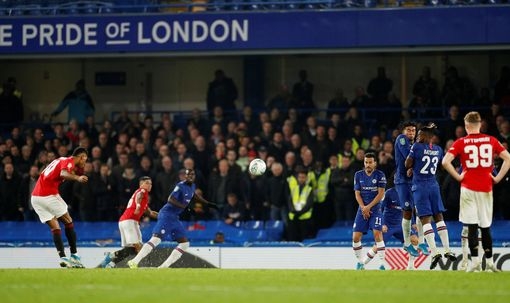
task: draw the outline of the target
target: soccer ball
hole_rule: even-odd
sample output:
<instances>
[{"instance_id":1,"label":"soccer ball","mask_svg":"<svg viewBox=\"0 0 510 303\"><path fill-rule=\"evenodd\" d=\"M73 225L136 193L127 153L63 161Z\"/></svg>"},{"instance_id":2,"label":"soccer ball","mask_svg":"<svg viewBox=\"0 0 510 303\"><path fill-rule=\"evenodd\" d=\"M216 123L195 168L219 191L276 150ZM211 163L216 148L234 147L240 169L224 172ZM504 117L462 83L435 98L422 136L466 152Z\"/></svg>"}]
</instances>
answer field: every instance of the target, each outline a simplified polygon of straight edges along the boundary
<instances>
[{"instance_id":1,"label":"soccer ball","mask_svg":"<svg viewBox=\"0 0 510 303\"><path fill-rule=\"evenodd\" d=\"M249 165L248 170L250 174L255 176L259 176L265 173L266 169L266 164L262 159L258 158L256 158L251 161Z\"/></svg>"}]
</instances>

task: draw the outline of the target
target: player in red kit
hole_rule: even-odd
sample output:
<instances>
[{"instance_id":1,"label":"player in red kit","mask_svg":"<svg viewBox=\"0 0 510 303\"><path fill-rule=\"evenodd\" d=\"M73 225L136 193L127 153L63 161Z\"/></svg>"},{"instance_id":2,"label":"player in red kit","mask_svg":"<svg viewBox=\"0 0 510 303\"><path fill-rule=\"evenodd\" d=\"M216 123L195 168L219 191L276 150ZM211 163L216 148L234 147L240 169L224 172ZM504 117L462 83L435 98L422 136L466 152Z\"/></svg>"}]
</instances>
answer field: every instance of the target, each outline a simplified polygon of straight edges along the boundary
<instances>
[{"instance_id":1,"label":"player in red kit","mask_svg":"<svg viewBox=\"0 0 510 303\"><path fill-rule=\"evenodd\" d=\"M119 228L121 236L122 249L114 252L107 252L104 259L99 266L103 268L110 267L115 267L116 264L132 254L137 254L142 246L142 239L139 224L140 219L144 214L156 220L158 213L149 208L149 193L152 187L151 177L145 176L139 179L139 187L133 194L130 199L124 212L119 220Z\"/></svg>"},{"instance_id":2,"label":"player in red kit","mask_svg":"<svg viewBox=\"0 0 510 303\"><path fill-rule=\"evenodd\" d=\"M464 119L467 136L456 140L446 154L442 162L444 167L455 179L461 183L460 204L459 219L468 229L468 239L472 262L469 271L481 271L482 256L478 256L478 228L480 228L482 237L482 244L486 259L486 270L494 272L498 271L493 262L492 249L492 239L490 231L493 214L493 204L492 185L501 181L510 168L510 154L497 139L489 135L480 133L481 119L479 112L469 112ZM502 167L496 176L492 176L494 155L499 156L503 161ZM457 156L460 157L461 165L463 169L460 175L451 163Z\"/></svg>"},{"instance_id":3,"label":"player in red kit","mask_svg":"<svg viewBox=\"0 0 510 303\"><path fill-rule=\"evenodd\" d=\"M83 169L88 157L88 153L86 149L82 147L78 147L73 152L71 157L62 157L54 160L42 171L33 191L31 198L31 203L41 222L46 223L49 227L53 236L54 244L60 257L60 267L70 267L83 268L80 258L77 254L76 237L72 219L68 212L68 208L67 204L62 198L59 193L58 186L65 180L76 181L83 183L88 182L88 177L84 175L79 176L75 174L75 169ZM64 248L59 221L65 224L65 234L69 244L71 253L71 257L67 259Z\"/></svg>"}]
</instances>

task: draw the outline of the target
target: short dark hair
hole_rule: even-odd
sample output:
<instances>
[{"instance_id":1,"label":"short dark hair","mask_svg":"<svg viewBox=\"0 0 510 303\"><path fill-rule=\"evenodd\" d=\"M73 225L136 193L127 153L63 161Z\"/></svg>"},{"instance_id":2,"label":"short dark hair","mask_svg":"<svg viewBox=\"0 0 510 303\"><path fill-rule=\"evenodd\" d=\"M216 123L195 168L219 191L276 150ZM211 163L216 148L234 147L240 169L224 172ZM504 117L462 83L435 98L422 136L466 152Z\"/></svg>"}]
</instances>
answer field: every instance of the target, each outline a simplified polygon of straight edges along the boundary
<instances>
[{"instance_id":1,"label":"short dark hair","mask_svg":"<svg viewBox=\"0 0 510 303\"><path fill-rule=\"evenodd\" d=\"M401 129L403 130L404 129L407 127L415 127L415 128L417 127L417 123L413 121L405 121L401 123L400 128Z\"/></svg>"},{"instance_id":2,"label":"short dark hair","mask_svg":"<svg viewBox=\"0 0 510 303\"><path fill-rule=\"evenodd\" d=\"M151 180L151 177L147 176L143 176L139 178L139 182L143 182L146 181Z\"/></svg>"},{"instance_id":3,"label":"short dark hair","mask_svg":"<svg viewBox=\"0 0 510 303\"><path fill-rule=\"evenodd\" d=\"M88 152L86 148L82 147L78 146L80 147L75 148L72 154L72 156L76 157L80 155L81 154L86 154L88 157Z\"/></svg>"},{"instance_id":4,"label":"short dark hair","mask_svg":"<svg viewBox=\"0 0 510 303\"><path fill-rule=\"evenodd\" d=\"M375 153L371 152L367 152L364 157L367 158L371 158L376 159Z\"/></svg>"}]
</instances>

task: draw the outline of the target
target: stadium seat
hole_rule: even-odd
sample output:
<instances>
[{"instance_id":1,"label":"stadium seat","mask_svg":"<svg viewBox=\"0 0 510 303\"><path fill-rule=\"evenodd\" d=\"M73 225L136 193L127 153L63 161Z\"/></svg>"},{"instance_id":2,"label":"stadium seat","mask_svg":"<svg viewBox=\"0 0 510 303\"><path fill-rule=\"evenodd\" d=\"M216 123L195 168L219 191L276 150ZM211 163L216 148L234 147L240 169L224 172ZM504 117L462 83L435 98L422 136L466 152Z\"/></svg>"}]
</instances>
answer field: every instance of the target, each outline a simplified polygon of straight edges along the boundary
<instances>
[{"instance_id":1,"label":"stadium seat","mask_svg":"<svg viewBox=\"0 0 510 303\"><path fill-rule=\"evenodd\" d=\"M282 239L284 231L284 222L280 220L269 220L271 221L266 221L265 226L265 228L267 235L269 241L279 241Z\"/></svg>"},{"instance_id":2,"label":"stadium seat","mask_svg":"<svg viewBox=\"0 0 510 303\"><path fill-rule=\"evenodd\" d=\"M250 220L245 222L244 222L242 226L243 228L253 230L260 230L264 229L264 221L260 220Z\"/></svg>"}]
</instances>

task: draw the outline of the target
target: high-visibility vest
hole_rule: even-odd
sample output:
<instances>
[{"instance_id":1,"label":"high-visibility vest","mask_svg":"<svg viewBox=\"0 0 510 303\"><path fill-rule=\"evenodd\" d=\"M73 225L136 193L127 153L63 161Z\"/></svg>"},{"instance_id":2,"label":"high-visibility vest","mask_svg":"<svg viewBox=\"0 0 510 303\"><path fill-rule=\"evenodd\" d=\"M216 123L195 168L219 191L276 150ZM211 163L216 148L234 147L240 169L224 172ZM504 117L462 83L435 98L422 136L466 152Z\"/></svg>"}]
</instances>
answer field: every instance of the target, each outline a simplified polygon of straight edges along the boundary
<instances>
[{"instance_id":1,"label":"high-visibility vest","mask_svg":"<svg viewBox=\"0 0 510 303\"><path fill-rule=\"evenodd\" d=\"M311 186L313 190L316 190L318 185L317 180L317 179L313 170L310 170L307 174L307 181L306 179L307 184Z\"/></svg>"},{"instance_id":2,"label":"high-visibility vest","mask_svg":"<svg viewBox=\"0 0 510 303\"><path fill-rule=\"evenodd\" d=\"M356 152L360 147L364 149L365 150L367 150L370 145L370 143L368 139L364 138L362 138L362 142L358 143L354 138L351 139L352 143L352 150L353 154L356 154Z\"/></svg>"},{"instance_id":3,"label":"high-visibility vest","mask_svg":"<svg viewBox=\"0 0 510 303\"><path fill-rule=\"evenodd\" d=\"M293 175L290 175L287 179L288 187L289 185L289 190L292 191L292 189L296 186L298 186L297 178Z\"/></svg>"},{"instance_id":4,"label":"high-visibility vest","mask_svg":"<svg viewBox=\"0 0 510 303\"><path fill-rule=\"evenodd\" d=\"M331 169L329 167L325 172L320 175L317 182L317 185L315 197L316 202L321 203L325 201L328 194L328 190L329 190L328 186L331 173Z\"/></svg>"},{"instance_id":5,"label":"high-visibility vest","mask_svg":"<svg viewBox=\"0 0 510 303\"><path fill-rule=\"evenodd\" d=\"M294 208L298 211L302 210L306 204L307 200L309 196L312 192L312 187L308 185L305 185L302 190L300 194L299 189L299 185L292 188L291 189L291 194L292 202L294 206ZM303 214L297 219L302 220L310 219L312 215L312 208L310 208L307 212ZM291 212L289 212L289 219L292 220L294 219L294 214Z\"/></svg>"}]
</instances>

